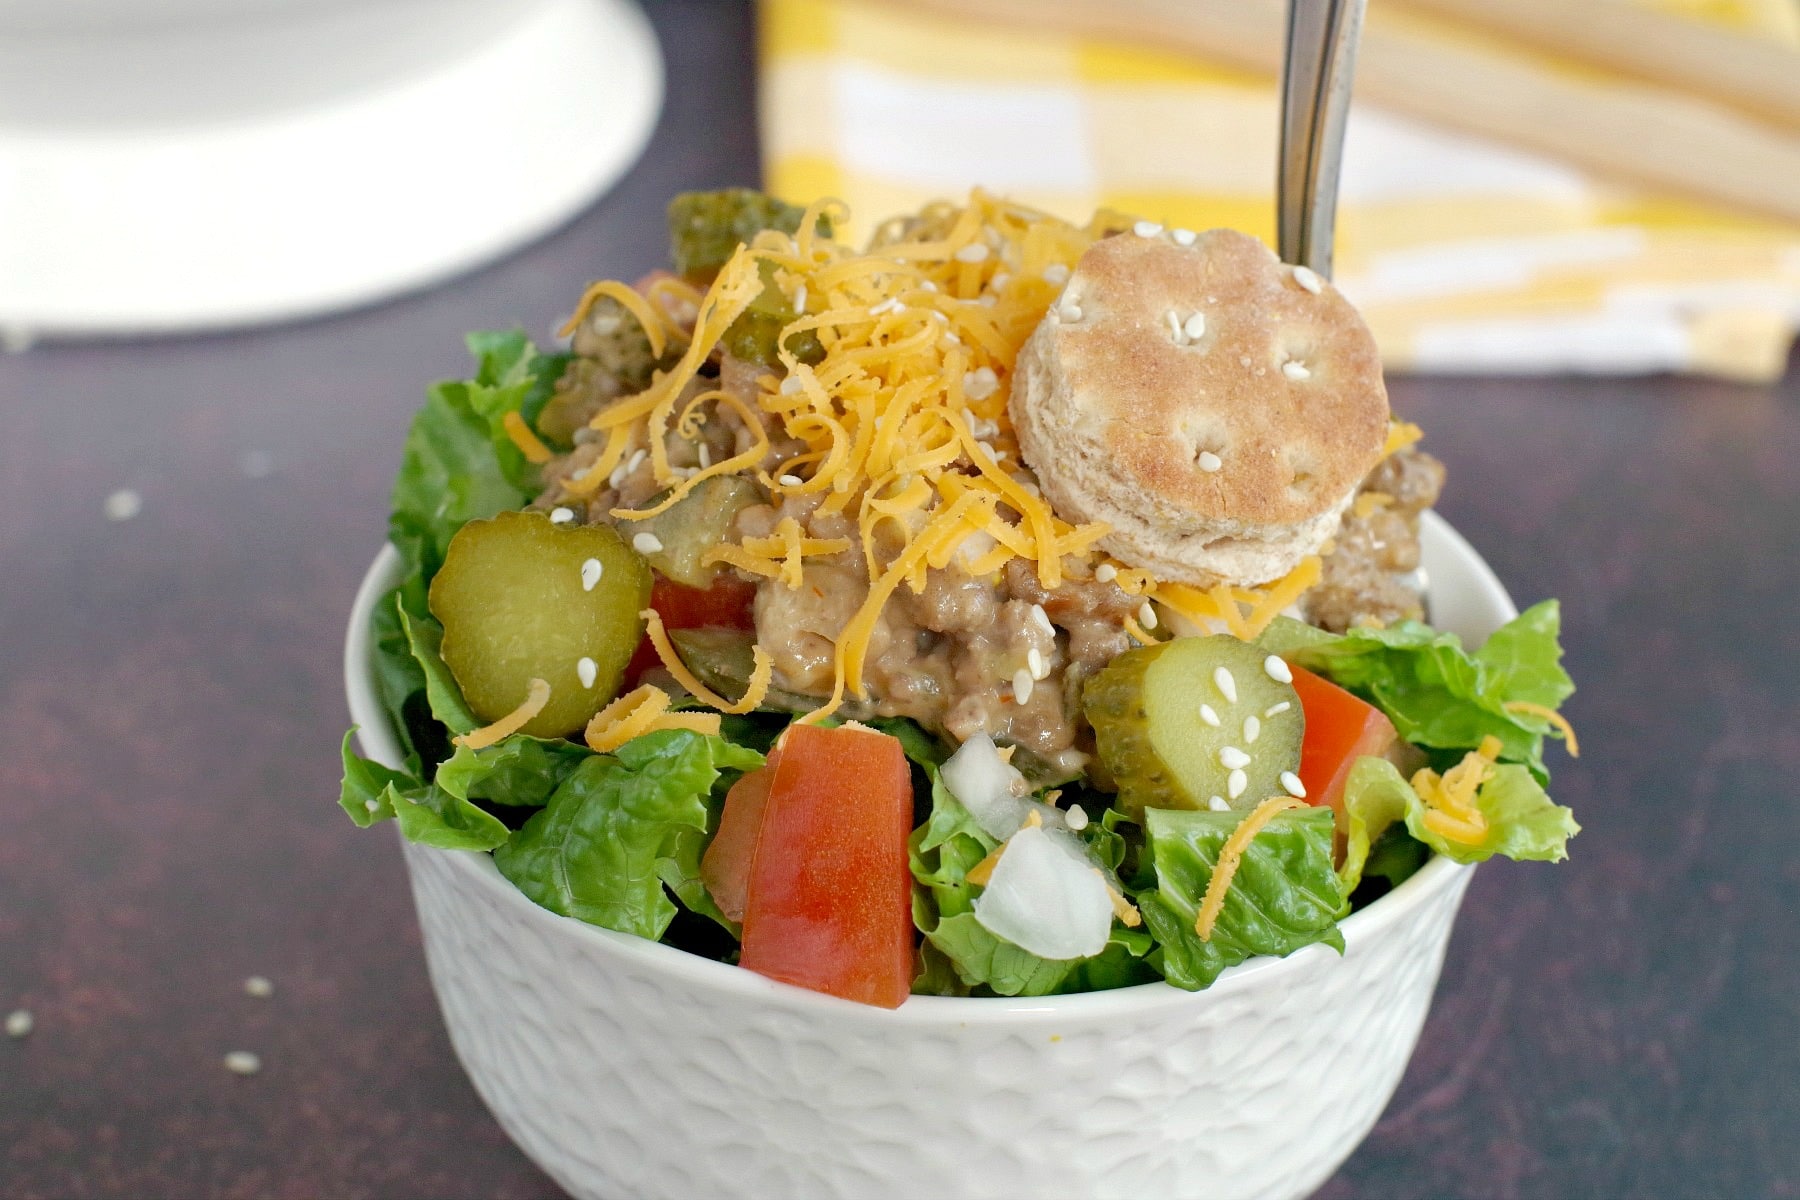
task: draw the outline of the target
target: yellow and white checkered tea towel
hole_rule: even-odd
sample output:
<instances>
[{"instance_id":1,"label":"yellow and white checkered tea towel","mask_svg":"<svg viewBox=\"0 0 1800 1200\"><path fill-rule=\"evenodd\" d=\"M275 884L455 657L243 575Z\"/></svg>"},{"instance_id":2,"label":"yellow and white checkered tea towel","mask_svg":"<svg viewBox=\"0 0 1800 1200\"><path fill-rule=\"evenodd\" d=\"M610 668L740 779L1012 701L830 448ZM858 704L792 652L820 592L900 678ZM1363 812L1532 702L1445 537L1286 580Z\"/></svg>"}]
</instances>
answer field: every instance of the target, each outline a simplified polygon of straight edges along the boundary
<instances>
[{"instance_id":1,"label":"yellow and white checkered tea towel","mask_svg":"<svg viewBox=\"0 0 1800 1200\"><path fill-rule=\"evenodd\" d=\"M796 201L829 194L849 203L856 235L883 218L981 186L1078 221L1101 205L1196 229L1233 225L1273 241L1273 176L1278 103L1273 80L1154 50L1025 29L1003 30L857 0L761 0L762 131L768 189ZM1390 368L1423 372L1696 372L1752 381L1779 379L1800 314L1800 227L1599 184L1571 166L1360 105L1349 117L1338 215L1337 282L1366 315ZM1778 36L1794 35L1787 0L1654 0Z\"/></svg>"}]
</instances>

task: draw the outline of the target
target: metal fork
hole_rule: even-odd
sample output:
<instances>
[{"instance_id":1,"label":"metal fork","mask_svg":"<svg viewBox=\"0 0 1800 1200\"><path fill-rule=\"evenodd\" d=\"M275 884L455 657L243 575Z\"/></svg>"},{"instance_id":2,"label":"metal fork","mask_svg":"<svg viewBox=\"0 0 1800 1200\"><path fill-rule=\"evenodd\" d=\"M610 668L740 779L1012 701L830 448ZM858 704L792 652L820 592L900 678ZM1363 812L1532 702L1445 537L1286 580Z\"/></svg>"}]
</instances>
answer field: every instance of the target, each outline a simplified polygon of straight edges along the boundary
<instances>
[{"instance_id":1,"label":"metal fork","mask_svg":"<svg viewBox=\"0 0 1800 1200\"><path fill-rule=\"evenodd\" d=\"M1355 56L1366 0L1289 0L1282 98L1282 117L1277 189L1279 255L1284 261L1307 266L1327 279L1331 276L1336 202L1345 121L1350 101Z\"/></svg>"}]
</instances>

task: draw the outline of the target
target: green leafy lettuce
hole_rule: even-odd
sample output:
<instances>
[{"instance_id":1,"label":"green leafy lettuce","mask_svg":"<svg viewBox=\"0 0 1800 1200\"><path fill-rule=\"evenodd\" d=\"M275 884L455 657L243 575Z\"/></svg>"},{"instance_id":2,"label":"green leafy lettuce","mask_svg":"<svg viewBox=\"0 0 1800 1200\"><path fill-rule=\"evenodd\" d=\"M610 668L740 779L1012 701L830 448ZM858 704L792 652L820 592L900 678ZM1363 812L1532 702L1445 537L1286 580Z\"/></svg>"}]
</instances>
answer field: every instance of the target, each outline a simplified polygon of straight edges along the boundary
<instances>
[{"instance_id":1,"label":"green leafy lettuce","mask_svg":"<svg viewBox=\"0 0 1800 1200\"><path fill-rule=\"evenodd\" d=\"M504 421L508 412L517 412L530 424L544 405L568 361L568 355L542 355L521 331L473 333L466 340L478 366L474 379L441 382L431 388L409 431L391 498L389 536L404 562L402 594L409 614L425 615L425 592L441 564L452 535L467 522L526 505L537 484L536 471L506 433Z\"/></svg>"},{"instance_id":2,"label":"green leafy lettuce","mask_svg":"<svg viewBox=\"0 0 1800 1200\"><path fill-rule=\"evenodd\" d=\"M548 804L494 852L496 865L526 896L546 908L590 923L657 941L677 911L664 890L665 883L704 895L697 885L697 861L711 818L708 799L723 770L748 771L763 764L762 755L717 738L680 729L651 733L626 743L613 755L594 755L579 762L548 798Z\"/></svg>"},{"instance_id":3,"label":"green leafy lettuce","mask_svg":"<svg viewBox=\"0 0 1800 1200\"><path fill-rule=\"evenodd\" d=\"M1396 823L1402 823L1412 839L1433 851L1461 863L1481 862L1497 854L1517 860L1559 861L1567 856L1566 841L1580 831L1570 809L1554 804L1533 775L1522 766L1501 763L1477 792L1474 803L1486 820L1487 832L1480 842L1472 844L1448 840L1425 824L1426 805L1394 766L1383 758L1363 757L1354 764L1347 779L1344 796L1347 839L1345 860L1340 871L1345 894L1355 889L1371 859L1371 846Z\"/></svg>"},{"instance_id":4,"label":"green leafy lettuce","mask_svg":"<svg viewBox=\"0 0 1800 1200\"><path fill-rule=\"evenodd\" d=\"M1200 939L1193 926L1223 845L1246 815L1238 812L1147 810L1143 819L1157 886L1136 896L1141 913L1160 948L1163 973L1169 984L1193 990L1206 988L1226 969L1256 955L1284 956L1319 941L1343 951L1343 939L1336 922L1344 902L1332 864L1333 814L1327 809L1312 808L1275 814L1244 851L1209 940Z\"/></svg>"},{"instance_id":5,"label":"green leafy lettuce","mask_svg":"<svg viewBox=\"0 0 1800 1200\"><path fill-rule=\"evenodd\" d=\"M1553 599L1539 603L1496 631L1477 652L1468 653L1457 636L1411 620L1383 628L1356 628L1336 635L1285 617L1273 623L1260 641L1270 650L1325 677L1382 709L1405 741L1456 758L1490 735L1500 739L1502 760L1527 764L1540 781L1548 778L1542 755L1543 738L1552 727L1540 717L1508 710L1507 703L1521 701L1554 709L1575 690L1572 682L1560 665L1559 606Z\"/></svg>"}]
</instances>

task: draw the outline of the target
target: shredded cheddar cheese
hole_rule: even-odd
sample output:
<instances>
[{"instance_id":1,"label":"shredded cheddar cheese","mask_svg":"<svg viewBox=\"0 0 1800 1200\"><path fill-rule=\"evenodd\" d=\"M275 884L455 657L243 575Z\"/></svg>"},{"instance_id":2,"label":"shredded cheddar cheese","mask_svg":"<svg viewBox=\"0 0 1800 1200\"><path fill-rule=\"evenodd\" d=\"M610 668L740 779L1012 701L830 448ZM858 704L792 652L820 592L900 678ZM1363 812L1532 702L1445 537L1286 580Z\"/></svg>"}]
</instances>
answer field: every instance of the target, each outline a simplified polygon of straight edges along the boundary
<instances>
[{"instance_id":1,"label":"shredded cheddar cheese","mask_svg":"<svg viewBox=\"0 0 1800 1200\"><path fill-rule=\"evenodd\" d=\"M503 426L509 438L530 464L541 464L549 461L553 456L552 452L529 427L518 411L507 411L503 418Z\"/></svg>"},{"instance_id":2,"label":"shredded cheddar cheese","mask_svg":"<svg viewBox=\"0 0 1800 1200\"><path fill-rule=\"evenodd\" d=\"M478 750L494 744L520 730L541 712L548 703L551 695L551 688L548 682L538 677L529 681L526 697L517 708L489 725L454 738L456 744L472 750Z\"/></svg>"},{"instance_id":3,"label":"shredded cheddar cheese","mask_svg":"<svg viewBox=\"0 0 1800 1200\"><path fill-rule=\"evenodd\" d=\"M1571 758L1579 758L1579 747L1575 732L1569 721L1558 712L1545 706L1526 701L1510 701L1502 706L1508 711L1535 716L1545 721L1558 730L1564 738L1567 751Z\"/></svg>"},{"instance_id":4,"label":"shredded cheddar cheese","mask_svg":"<svg viewBox=\"0 0 1800 1200\"><path fill-rule=\"evenodd\" d=\"M1468 752L1462 761L1441 775L1427 767L1416 772L1410 781L1411 787L1427 808L1422 819L1427 827L1447 840L1469 845L1479 844L1488 834L1488 822L1476 802L1479 789L1491 776L1501 748L1500 740L1488 734L1476 750Z\"/></svg>"},{"instance_id":5,"label":"shredded cheddar cheese","mask_svg":"<svg viewBox=\"0 0 1800 1200\"><path fill-rule=\"evenodd\" d=\"M660 309L639 292L620 281L607 280L594 283L585 291L571 317L558 332L560 336L569 336L585 321L595 302L604 296L616 301L638 321L649 341L652 354L660 359L667 346L667 334L672 329L681 332Z\"/></svg>"},{"instance_id":6,"label":"shredded cheddar cheese","mask_svg":"<svg viewBox=\"0 0 1800 1200\"><path fill-rule=\"evenodd\" d=\"M656 731L682 729L716 736L722 727L719 713L671 712L669 695L653 685L644 685L616 699L598 712L588 723L584 736L590 748L601 753L610 753L637 737Z\"/></svg>"},{"instance_id":7,"label":"shredded cheddar cheese","mask_svg":"<svg viewBox=\"0 0 1800 1200\"><path fill-rule=\"evenodd\" d=\"M1424 431L1414 423L1393 419L1390 423L1385 443L1380 456L1383 460L1421 440Z\"/></svg>"},{"instance_id":8,"label":"shredded cheddar cheese","mask_svg":"<svg viewBox=\"0 0 1800 1200\"><path fill-rule=\"evenodd\" d=\"M640 296L620 283L591 286L571 324L578 324L602 295L615 300L643 323L658 354L678 336L687 340L679 359L638 394L617 399L592 417L590 427L607 438L591 468L563 484L573 496L591 495L644 449L660 495L646 506L610 510L623 523L666 512L706 479L722 475L756 476L778 504L808 500L812 517L786 516L763 536L742 536L708 550L704 561L798 589L811 561L859 554L867 571L868 593L835 639L832 696L809 720L826 717L851 696L867 699L864 671L884 607L901 587L922 593L932 571L957 570L977 578L995 578L1015 560L1027 562L1044 590L1091 575L1107 524L1069 524L1055 515L1023 463L1007 410L1013 363L1088 246L1131 222L1103 212L1081 227L976 190L966 205L937 204L884 227L867 251L852 250L815 228L834 201L814 203L793 235L766 229L737 251L703 295L678 280L658 279ZM1218 622L1240 637L1253 638L1319 576L1317 560L1309 560L1285 579L1261 589L1230 589L1218 596L1155 580L1148 572L1117 569L1121 587L1193 620ZM757 380L754 395L699 387L699 375L730 327L767 287L779 293L795 312L775 341L779 363ZM679 470L670 464L670 443L699 438L707 406L728 410L750 437L731 458ZM817 520L840 517L854 538L817 535ZM693 328L664 329L672 311L686 311ZM816 339L821 354L799 359L795 345ZM1142 642L1153 640L1133 622L1127 630Z\"/></svg>"},{"instance_id":9,"label":"shredded cheddar cheese","mask_svg":"<svg viewBox=\"0 0 1800 1200\"><path fill-rule=\"evenodd\" d=\"M1257 834L1278 813L1286 810L1306 807L1305 801L1286 795L1267 798L1248 814L1224 843L1198 910L1194 932L1204 941L1209 941L1223 906L1232 881L1246 851Z\"/></svg>"},{"instance_id":10,"label":"shredded cheddar cheese","mask_svg":"<svg viewBox=\"0 0 1800 1200\"><path fill-rule=\"evenodd\" d=\"M741 714L751 712L765 700L772 680L773 660L760 645L753 647L754 666L744 695L738 701L728 701L704 685L688 668L672 645L660 616L654 609L646 609L639 615L646 621L646 632L665 669L697 699L722 713Z\"/></svg>"}]
</instances>

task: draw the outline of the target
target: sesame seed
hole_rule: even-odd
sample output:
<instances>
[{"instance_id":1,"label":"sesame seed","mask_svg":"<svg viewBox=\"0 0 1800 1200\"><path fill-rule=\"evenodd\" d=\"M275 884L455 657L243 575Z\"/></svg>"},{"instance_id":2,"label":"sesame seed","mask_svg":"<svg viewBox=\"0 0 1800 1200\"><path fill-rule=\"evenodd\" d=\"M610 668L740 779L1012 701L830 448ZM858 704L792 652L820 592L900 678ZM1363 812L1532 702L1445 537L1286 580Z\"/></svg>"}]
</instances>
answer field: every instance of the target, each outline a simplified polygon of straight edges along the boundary
<instances>
[{"instance_id":1,"label":"sesame seed","mask_svg":"<svg viewBox=\"0 0 1800 1200\"><path fill-rule=\"evenodd\" d=\"M919 287L926 292L935 293L939 290L935 283L929 280L924 280L919 282Z\"/></svg>"},{"instance_id":2,"label":"sesame seed","mask_svg":"<svg viewBox=\"0 0 1800 1200\"><path fill-rule=\"evenodd\" d=\"M1245 772L1241 769L1235 769L1230 771L1227 782L1227 794L1230 799L1235 800L1246 790L1248 782Z\"/></svg>"},{"instance_id":3,"label":"sesame seed","mask_svg":"<svg viewBox=\"0 0 1800 1200\"><path fill-rule=\"evenodd\" d=\"M1068 828L1072 831L1078 832L1086 828L1089 822L1085 809L1078 805L1072 805L1065 814L1065 822Z\"/></svg>"},{"instance_id":4,"label":"sesame seed","mask_svg":"<svg viewBox=\"0 0 1800 1200\"><path fill-rule=\"evenodd\" d=\"M22 1038L30 1034L34 1027L34 1016L29 1010L20 1009L9 1013L5 1019L4 1026L6 1034L13 1038Z\"/></svg>"},{"instance_id":5,"label":"sesame seed","mask_svg":"<svg viewBox=\"0 0 1800 1200\"><path fill-rule=\"evenodd\" d=\"M805 312L808 295L806 284L802 283L796 287L793 297L793 304L796 312Z\"/></svg>"},{"instance_id":6,"label":"sesame seed","mask_svg":"<svg viewBox=\"0 0 1800 1200\"><path fill-rule=\"evenodd\" d=\"M601 579L604 571L604 565L596 558L588 558L581 565L581 579L584 592L591 592Z\"/></svg>"},{"instance_id":7,"label":"sesame seed","mask_svg":"<svg viewBox=\"0 0 1800 1200\"><path fill-rule=\"evenodd\" d=\"M1209 800L1208 804L1211 811L1218 812L1222 812L1229 811L1230 806L1224 798L1215 794Z\"/></svg>"},{"instance_id":8,"label":"sesame seed","mask_svg":"<svg viewBox=\"0 0 1800 1200\"><path fill-rule=\"evenodd\" d=\"M1153 630L1157 627L1158 621L1155 611L1150 601L1146 600L1140 607L1137 613L1139 624L1147 630Z\"/></svg>"},{"instance_id":9,"label":"sesame seed","mask_svg":"<svg viewBox=\"0 0 1800 1200\"><path fill-rule=\"evenodd\" d=\"M1245 718L1243 726L1243 737L1246 744L1253 744L1259 739L1261 728L1261 721L1253 715Z\"/></svg>"},{"instance_id":10,"label":"sesame seed","mask_svg":"<svg viewBox=\"0 0 1800 1200\"><path fill-rule=\"evenodd\" d=\"M1310 370L1302 363L1290 360L1282 364L1282 370L1285 377L1291 381L1303 381L1310 378Z\"/></svg>"},{"instance_id":11,"label":"sesame seed","mask_svg":"<svg viewBox=\"0 0 1800 1200\"><path fill-rule=\"evenodd\" d=\"M550 521L554 524L565 524L573 521L575 516L573 510L564 506L559 506L552 509L549 515Z\"/></svg>"},{"instance_id":12,"label":"sesame seed","mask_svg":"<svg viewBox=\"0 0 1800 1200\"><path fill-rule=\"evenodd\" d=\"M1155 237L1163 231L1163 225L1145 220L1134 223L1133 232L1138 236L1148 238Z\"/></svg>"},{"instance_id":13,"label":"sesame seed","mask_svg":"<svg viewBox=\"0 0 1800 1200\"><path fill-rule=\"evenodd\" d=\"M777 481L781 486L791 488L797 488L803 486L803 480L799 477L790 473L780 475Z\"/></svg>"},{"instance_id":14,"label":"sesame seed","mask_svg":"<svg viewBox=\"0 0 1800 1200\"><path fill-rule=\"evenodd\" d=\"M268 978L258 975L253 975L243 980L243 989L247 995L257 998L267 998L273 995L274 985Z\"/></svg>"},{"instance_id":15,"label":"sesame seed","mask_svg":"<svg viewBox=\"0 0 1800 1200\"><path fill-rule=\"evenodd\" d=\"M1218 454L1209 451L1201 451L1197 458L1197 464L1203 472L1214 473L1222 469L1222 460Z\"/></svg>"},{"instance_id":16,"label":"sesame seed","mask_svg":"<svg viewBox=\"0 0 1800 1200\"><path fill-rule=\"evenodd\" d=\"M1284 789L1291 795L1297 798L1302 798L1306 797L1306 791L1302 782L1294 772L1286 771L1281 773L1279 780Z\"/></svg>"},{"instance_id":17,"label":"sesame seed","mask_svg":"<svg viewBox=\"0 0 1800 1200\"><path fill-rule=\"evenodd\" d=\"M1291 683L1293 679L1292 670L1284 660L1276 655L1270 655L1265 658L1263 665L1265 673L1273 680L1283 683Z\"/></svg>"},{"instance_id":18,"label":"sesame seed","mask_svg":"<svg viewBox=\"0 0 1800 1200\"><path fill-rule=\"evenodd\" d=\"M240 1050L227 1053L222 1060L226 1069L234 1073L247 1076L257 1073L261 1068L260 1058L254 1053Z\"/></svg>"},{"instance_id":19,"label":"sesame seed","mask_svg":"<svg viewBox=\"0 0 1800 1200\"><path fill-rule=\"evenodd\" d=\"M1095 569L1094 578L1101 582L1111 582L1117 577L1117 568L1110 563L1102 563Z\"/></svg>"},{"instance_id":20,"label":"sesame seed","mask_svg":"<svg viewBox=\"0 0 1800 1200\"><path fill-rule=\"evenodd\" d=\"M1227 667L1221 666L1214 669L1213 678L1215 685L1228 703L1234 703L1239 699L1234 676Z\"/></svg>"},{"instance_id":21,"label":"sesame seed","mask_svg":"<svg viewBox=\"0 0 1800 1200\"><path fill-rule=\"evenodd\" d=\"M632 542L633 548L641 554L654 554L663 550L663 544L657 536L648 532L641 532L634 536Z\"/></svg>"},{"instance_id":22,"label":"sesame seed","mask_svg":"<svg viewBox=\"0 0 1800 1200\"><path fill-rule=\"evenodd\" d=\"M1293 271L1293 277L1295 281L1303 290L1316 295L1322 292L1322 284L1320 278L1315 272L1304 266L1294 266Z\"/></svg>"},{"instance_id":23,"label":"sesame seed","mask_svg":"<svg viewBox=\"0 0 1800 1200\"><path fill-rule=\"evenodd\" d=\"M710 446L704 442L700 442L697 448L697 455L699 464L703 469L711 467L711 453Z\"/></svg>"},{"instance_id":24,"label":"sesame seed","mask_svg":"<svg viewBox=\"0 0 1800 1200\"><path fill-rule=\"evenodd\" d=\"M945 313L941 311L933 309L928 312L928 317L937 324L947 326L949 323L949 319ZM945 335L954 338L954 333Z\"/></svg>"},{"instance_id":25,"label":"sesame seed","mask_svg":"<svg viewBox=\"0 0 1800 1200\"><path fill-rule=\"evenodd\" d=\"M1215 728L1221 727L1221 721L1215 710L1208 704L1202 703L1199 709L1199 714L1202 721L1208 725Z\"/></svg>"},{"instance_id":26,"label":"sesame seed","mask_svg":"<svg viewBox=\"0 0 1800 1200\"><path fill-rule=\"evenodd\" d=\"M127 521L139 514L142 508L142 498L135 490L122 489L109 494L104 501L104 513L107 519L117 522Z\"/></svg>"},{"instance_id":27,"label":"sesame seed","mask_svg":"<svg viewBox=\"0 0 1800 1200\"><path fill-rule=\"evenodd\" d=\"M783 379L778 389L780 394L784 396L792 396L802 392L804 384L798 375L790 375Z\"/></svg>"},{"instance_id":28,"label":"sesame seed","mask_svg":"<svg viewBox=\"0 0 1800 1200\"><path fill-rule=\"evenodd\" d=\"M645 460L647 456L647 450L640 448L633 453L627 462L626 467L627 474L636 472Z\"/></svg>"},{"instance_id":29,"label":"sesame seed","mask_svg":"<svg viewBox=\"0 0 1800 1200\"><path fill-rule=\"evenodd\" d=\"M569 477L572 482L582 482L592 475L599 463L591 462L586 465L572 472ZM624 473L625 468L622 464L613 474L612 478L616 479Z\"/></svg>"},{"instance_id":30,"label":"sesame seed","mask_svg":"<svg viewBox=\"0 0 1800 1200\"><path fill-rule=\"evenodd\" d=\"M973 242L958 249L954 255L956 261L969 264L976 264L986 261L990 256L989 247L983 243Z\"/></svg>"},{"instance_id":31,"label":"sesame seed","mask_svg":"<svg viewBox=\"0 0 1800 1200\"><path fill-rule=\"evenodd\" d=\"M1183 344L1184 338L1181 320L1177 312L1172 309L1165 312L1165 317L1170 329L1171 337L1177 344Z\"/></svg>"},{"instance_id":32,"label":"sesame seed","mask_svg":"<svg viewBox=\"0 0 1800 1200\"><path fill-rule=\"evenodd\" d=\"M608 479L609 486L616 490L622 485L627 473L624 464L621 464L612 472Z\"/></svg>"},{"instance_id":33,"label":"sesame seed","mask_svg":"<svg viewBox=\"0 0 1800 1200\"><path fill-rule=\"evenodd\" d=\"M1183 228L1177 228L1171 231L1171 236L1177 245L1185 247L1192 246L1197 239L1197 235L1194 231Z\"/></svg>"},{"instance_id":34,"label":"sesame seed","mask_svg":"<svg viewBox=\"0 0 1800 1200\"><path fill-rule=\"evenodd\" d=\"M1042 275L1043 279L1053 285L1060 286L1066 283L1070 274L1069 268L1065 264L1053 263L1044 268Z\"/></svg>"},{"instance_id":35,"label":"sesame seed","mask_svg":"<svg viewBox=\"0 0 1800 1200\"><path fill-rule=\"evenodd\" d=\"M1077 323L1081 321L1083 315L1081 307L1074 302L1065 300L1058 308L1058 315L1060 320L1066 323Z\"/></svg>"},{"instance_id":36,"label":"sesame seed","mask_svg":"<svg viewBox=\"0 0 1800 1200\"><path fill-rule=\"evenodd\" d=\"M1009 282L1011 278L1010 274L1004 271L998 271L989 279L988 288L996 292L1002 291Z\"/></svg>"},{"instance_id":37,"label":"sesame seed","mask_svg":"<svg viewBox=\"0 0 1800 1200\"><path fill-rule=\"evenodd\" d=\"M1264 718L1271 718L1287 711L1291 708L1291 703L1286 701L1282 701L1266 709L1263 714Z\"/></svg>"},{"instance_id":38,"label":"sesame seed","mask_svg":"<svg viewBox=\"0 0 1800 1200\"><path fill-rule=\"evenodd\" d=\"M1027 665L1034 679L1041 680L1048 676L1048 666L1040 650L1035 647L1030 647L1027 654Z\"/></svg>"},{"instance_id":39,"label":"sesame seed","mask_svg":"<svg viewBox=\"0 0 1800 1200\"><path fill-rule=\"evenodd\" d=\"M597 675L597 664L593 658L584 656L577 661L576 668L578 677L583 687L590 689L594 686Z\"/></svg>"},{"instance_id":40,"label":"sesame seed","mask_svg":"<svg viewBox=\"0 0 1800 1200\"><path fill-rule=\"evenodd\" d=\"M1022 705L1028 702L1035 686L1035 682L1030 672L1026 668L1021 668L1014 673L1012 683L1015 700Z\"/></svg>"},{"instance_id":41,"label":"sesame seed","mask_svg":"<svg viewBox=\"0 0 1800 1200\"><path fill-rule=\"evenodd\" d=\"M1206 323L1204 314L1197 311L1188 317L1182 327L1182 332L1190 342L1198 340L1205 335Z\"/></svg>"},{"instance_id":42,"label":"sesame seed","mask_svg":"<svg viewBox=\"0 0 1800 1200\"><path fill-rule=\"evenodd\" d=\"M1054 637L1055 630L1045 610L1041 604L1033 604L1029 611L1030 619L1036 624L1048 635Z\"/></svg>"},{"instance_id":43,"label":"sesame seed","mask_svg":"<svg viewBox=\"0 0 1800 1200\"><path fill-rule=\"evenodd\" d=\"M1242 750L1233 746L1226 746L1217 753L1220 764L1230 770L1236 770L1248 766L1251 760L1250 756Z\"/></svg>"},{"instance_id":44,"label":"sesame seed","mask_svg":"<svg viewBox=\"0 0 1800 1200\"><path fill-rule=\"evenodd\" d=\"M367 811L371 813L378 812L380 807L379 802L375 799L371 798L364 801L364 806Z\"/></svg>"}]
</instances>

